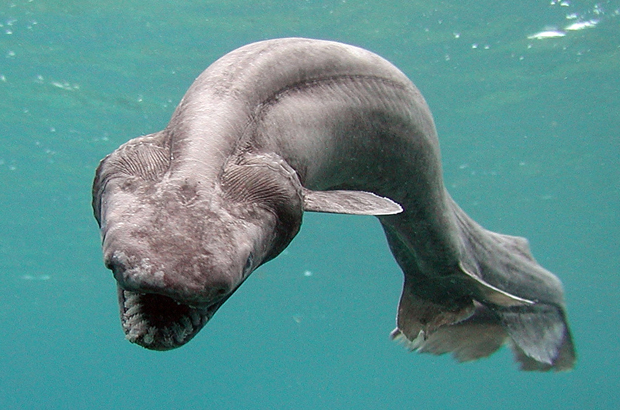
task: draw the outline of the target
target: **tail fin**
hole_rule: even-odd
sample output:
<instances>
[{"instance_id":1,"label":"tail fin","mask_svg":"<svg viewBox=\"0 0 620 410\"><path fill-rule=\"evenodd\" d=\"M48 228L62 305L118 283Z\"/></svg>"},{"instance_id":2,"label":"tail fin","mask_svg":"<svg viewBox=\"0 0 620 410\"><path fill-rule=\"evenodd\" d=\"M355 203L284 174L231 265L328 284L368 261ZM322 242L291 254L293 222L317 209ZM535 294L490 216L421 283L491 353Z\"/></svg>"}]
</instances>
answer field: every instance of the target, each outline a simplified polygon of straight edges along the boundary
<instances>
[{"instance_id":1,"label":"tail fin","mask_svg":"<svg viewBox=\"0 0 620 410\"><path fill-rule=\"evenodd\" d=\"M516 358L521 364L521 370L539 370L544 371L552 369L557 371L568 370L574 366L575 356L573 342L562 310L555 306L543 304L537 304L529 306L506 308L496 308L495 312L501 323L506 328Z\"/></svg>"},{"instance_id":2,"label":"tail fin","mask_svg":"<svg viewBox=\"0 0 620 410\"><path fill-rule=\"evenodd\" d=\"M458 266L449 272L423 273L417 269L417 264L399 248L394 237L388 236L391 246L405 273L405 283L398 311L397 329L391 333L393 338L403 339L412 350L437 354L452 352L457 361L467 361L490 355L506 342L510 343L522 370L570 370L575 364L575 351L564 309L562 284L554 275L539 265L532 256L526 239L487 231L468 217L456 204L452 202L457 223L460 229L461 254Z\"/></svg>"}]
</instances>

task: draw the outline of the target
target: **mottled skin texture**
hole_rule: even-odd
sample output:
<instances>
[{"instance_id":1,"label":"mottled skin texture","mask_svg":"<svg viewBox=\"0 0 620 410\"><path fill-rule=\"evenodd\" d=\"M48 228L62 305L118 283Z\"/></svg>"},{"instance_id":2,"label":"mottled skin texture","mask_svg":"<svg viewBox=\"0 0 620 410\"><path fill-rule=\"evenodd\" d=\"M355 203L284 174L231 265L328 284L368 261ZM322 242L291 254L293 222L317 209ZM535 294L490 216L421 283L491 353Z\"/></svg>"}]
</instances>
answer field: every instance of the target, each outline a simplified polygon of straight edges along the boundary
<instances>
[{"instance_id":1,"label":"mottled skin texture","mask_svg":"<svg viewBox=\"0 0 620 410\"><path fill-rule=\"evenodd\" d=\"M557 278L534 261L525 239L488 232L474 222L453 202L443 185L439 148L433 118L422 96L406 76L387 61L367 51L339 43L305 39L280 39L251 44L225 55L201 74L187 92L164 131L129 141L102 161L93 186L93 207L102 232L104 259L118 283L122 323L128 339L149 349L164 350L179 347L191 339L254 269L278 255L298 232L304 211L378 215L393 253L404 273L404 286L393 337L404 340L412 349L439 354L450 352L461 362L487 356L509 341L523 370L570 369L576 357L565 316L562 286Z\"/></svg>"}]
</instances>

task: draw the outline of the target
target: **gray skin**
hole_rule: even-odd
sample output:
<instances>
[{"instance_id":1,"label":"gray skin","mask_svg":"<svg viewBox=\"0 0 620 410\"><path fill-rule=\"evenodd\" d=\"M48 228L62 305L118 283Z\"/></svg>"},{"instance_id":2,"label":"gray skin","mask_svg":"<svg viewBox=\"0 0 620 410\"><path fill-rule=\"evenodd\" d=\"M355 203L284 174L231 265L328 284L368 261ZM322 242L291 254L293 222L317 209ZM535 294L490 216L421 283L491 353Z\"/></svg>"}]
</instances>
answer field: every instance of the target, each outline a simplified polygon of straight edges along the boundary
<instances>
[{"instance_id":1,"label":"gray skin","mask_svg":"<svg viewBox=\"0 0 620 410\"><path fill-rule=\"evenodd\" d=\"M534 261L525 239L488 232L468 217L449 196L443 184L438 140L430 111L419 91L404 74L386 60L364 49L333 42L288 37L246 45L220 58L196 79L178 106L167 128L160 132L130 140L100 162L93 188L93 208L102 233L104 261L117 280L122 325L128 340L151 350L169 350L189 342L254 269L278 255L299 231L304 211L376 215L382 224L391 249L404 274L404 286L392 337L404 341L411 349L438 354L451 352L459 362L487 356L509 341L523 370L566 370L574 365L575 353L565 314L561 281Z\"/></svg>"}]
</instances>

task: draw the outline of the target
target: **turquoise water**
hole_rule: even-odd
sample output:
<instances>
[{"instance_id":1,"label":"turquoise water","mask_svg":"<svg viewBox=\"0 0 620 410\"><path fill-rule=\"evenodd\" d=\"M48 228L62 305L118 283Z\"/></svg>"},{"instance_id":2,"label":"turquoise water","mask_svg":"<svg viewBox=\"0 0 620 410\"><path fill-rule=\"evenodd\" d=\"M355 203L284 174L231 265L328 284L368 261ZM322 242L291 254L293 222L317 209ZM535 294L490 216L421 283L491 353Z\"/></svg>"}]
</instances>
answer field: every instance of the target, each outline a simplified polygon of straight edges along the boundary
<instances>
[{"instance_id":1,"label":"turquoise water","mask_svg":"<svg viewBox=\"0 0 620 410\"><path fill-rule=\"evenodd\" d=\"M552 409L620 409L619 243L620 235L620 2L527 0L518 2L466 1L213 1L168 3L163 1L17 0L0 4L0 399L2 409L116 409L120 408L289 409ZM402 278L374 218L307 214L302 231L283 255L256 271L190 344L171 352L149 352L124 340L119 321L114 281L101 262L98 231L90 207L90 185L98 160L130 138L162 129L191 81L218 56L249 42L282 36L303 36L343 41L375 51L400 67L421 89L433 111L441 141L446 184L457 202L476 220L491 230L528 237L537 260L563 279L571 324L580 359L575 370L563 374L518 372L508 348L476 363L457 364L449 357L412 354L390 340Z\"/></svg>"}]
</instances>

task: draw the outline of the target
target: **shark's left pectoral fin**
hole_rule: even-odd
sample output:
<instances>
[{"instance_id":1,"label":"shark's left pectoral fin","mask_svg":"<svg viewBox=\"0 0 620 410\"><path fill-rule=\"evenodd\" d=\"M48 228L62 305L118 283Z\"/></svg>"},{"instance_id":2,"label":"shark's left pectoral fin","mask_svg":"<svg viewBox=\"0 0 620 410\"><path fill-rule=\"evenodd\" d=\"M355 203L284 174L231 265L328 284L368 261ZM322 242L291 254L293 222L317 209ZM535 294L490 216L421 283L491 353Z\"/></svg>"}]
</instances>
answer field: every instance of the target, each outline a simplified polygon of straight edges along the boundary
<instances>
[{"instance_id":1,"label":"shark's left pectoral fin","mask_svg":"<svg viewBox=\"0 0 620 410\"><path fill-rule=\"evenodd\" d=\"M379 196L370 192L342 190L324 191L313 191L303 188L304 204L304 211L361 215L388 215L397 214L403 211L402 207L391 199Z\"/></svg>"}]
</instances>

